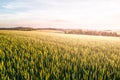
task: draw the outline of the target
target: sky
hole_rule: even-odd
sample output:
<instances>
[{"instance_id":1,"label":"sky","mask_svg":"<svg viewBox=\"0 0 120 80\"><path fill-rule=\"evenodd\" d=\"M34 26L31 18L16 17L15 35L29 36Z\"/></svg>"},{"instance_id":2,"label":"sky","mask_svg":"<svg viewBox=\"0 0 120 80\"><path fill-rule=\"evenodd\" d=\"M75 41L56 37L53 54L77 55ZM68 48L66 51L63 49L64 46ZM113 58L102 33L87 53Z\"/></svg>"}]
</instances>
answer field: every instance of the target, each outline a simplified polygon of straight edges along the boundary
<instances>
[{"instance_id":1,"label":"sky","mask_svg":"<svg viewBox=\"0 0 120 80\"><path fill-rule=\"evenodd\" d=\"M120 31L120 0L0 0L0 27L15 27L19 26L19 27L23 26L28 27L32 27L39 28L37 27L43 28L41 27L58 28L64 28L69 29L67 28L84 29L93 29L97 30L98 29L102 30L111 29L119 29Z\"/></svg>"}]
</instances>

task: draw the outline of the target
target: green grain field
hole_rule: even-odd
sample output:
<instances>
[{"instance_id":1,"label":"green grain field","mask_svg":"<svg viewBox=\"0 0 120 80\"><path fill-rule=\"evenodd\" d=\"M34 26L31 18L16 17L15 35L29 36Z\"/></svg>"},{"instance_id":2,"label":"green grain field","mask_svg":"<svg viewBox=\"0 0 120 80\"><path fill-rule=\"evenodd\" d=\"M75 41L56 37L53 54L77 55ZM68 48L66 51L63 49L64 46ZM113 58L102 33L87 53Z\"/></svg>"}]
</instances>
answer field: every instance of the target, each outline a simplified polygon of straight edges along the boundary
<instances>
[{"instance_id":1,"label":"green grain field","mask_svg":"<svg viewBox=\"0 0 120 80\"><path fill-rule=\"evenodd\" d=\"M0 80L120 80L120 37L107 37L97 36L77 35L59 33L55 33L40 31L13 31L1 30L0 33Z\"/></svg>"}]
</instances>

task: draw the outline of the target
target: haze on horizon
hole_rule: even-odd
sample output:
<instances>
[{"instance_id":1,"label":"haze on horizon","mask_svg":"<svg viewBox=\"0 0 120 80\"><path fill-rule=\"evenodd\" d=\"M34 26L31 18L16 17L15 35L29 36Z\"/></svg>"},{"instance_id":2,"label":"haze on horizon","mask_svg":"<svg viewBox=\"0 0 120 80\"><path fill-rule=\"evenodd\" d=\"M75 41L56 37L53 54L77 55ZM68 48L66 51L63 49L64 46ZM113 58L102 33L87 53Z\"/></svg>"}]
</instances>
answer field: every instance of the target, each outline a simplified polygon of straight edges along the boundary
<instances>
[{"instance_id":1,"label":"haze on horizon","mask_svg":"<svg viewBox=\"0 0 120 80\"><path fill-rule=\"evenodd\" d=\"M0 27L4 27L28 26L37 28L39 27L64 28L90 29L94 29L98 30L98 29L102 30L109 29L119 29L120 31L120 1L118 0L0 0Z\"/></svg>"}]
</instances>

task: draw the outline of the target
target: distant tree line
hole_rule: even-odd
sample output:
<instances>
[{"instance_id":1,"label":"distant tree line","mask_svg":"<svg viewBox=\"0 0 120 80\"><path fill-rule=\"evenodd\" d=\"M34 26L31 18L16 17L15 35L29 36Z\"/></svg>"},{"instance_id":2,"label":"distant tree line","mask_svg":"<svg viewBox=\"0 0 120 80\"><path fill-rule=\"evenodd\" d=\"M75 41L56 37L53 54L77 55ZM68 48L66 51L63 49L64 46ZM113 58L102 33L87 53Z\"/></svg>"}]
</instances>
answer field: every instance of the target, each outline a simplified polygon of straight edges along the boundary
<instances>
[{"instance_id":1,"label":"distant tree line","mask_svg":"<svg viewBox=\"0 0 120 80\"><path fill-rule=\"evenodd\" d=\"M25 27L14 27L12 28L0 28L0 30L17 30L26 31L39 30L57 30L62 31L66 34L77 34L90 35L104 36L111 36L120 37L120 35L117 34L117 32L107 31L96 31L88 30L74 29L65 29L51 28L39 28Z\"/></svg>"},{"instance_id":2,"label":"distant tree line","mask_svg":"<svg viewBox=\"0 0 120 80\"><path fill-rule=\"evenodd\" d=\"M108 31L110 32L104 31L99 31L85 30L65 30L65 32L64 30L65 34L80 34L89 35L93 35L106 36L111 36L120 37L120 34L119 36L116 32Z\"/></svg>"},{"instance_id":3,"label":"distant tree line","mask_svg":"<svg viewBox=\"0 0 120 80\"><path fill-rule=\"evenodd\" d=\"M63 31L63 29L53 28L38 28L26 27L13 27L9 28L0 28L0 30L19 30L26 31L39 30L58 30Z\"/></svg>"},{"instance_id":4,"label":"distant tree line","mask_svg":"<svg viewBox=\"0 0 120 80\"><path fill-rule=\"evenodd\" d=\"M14 27L12 28L0 28L0 30L18 30L27 31L31 31L36 29L29 27Z\"/></svg>"}]
</instances>

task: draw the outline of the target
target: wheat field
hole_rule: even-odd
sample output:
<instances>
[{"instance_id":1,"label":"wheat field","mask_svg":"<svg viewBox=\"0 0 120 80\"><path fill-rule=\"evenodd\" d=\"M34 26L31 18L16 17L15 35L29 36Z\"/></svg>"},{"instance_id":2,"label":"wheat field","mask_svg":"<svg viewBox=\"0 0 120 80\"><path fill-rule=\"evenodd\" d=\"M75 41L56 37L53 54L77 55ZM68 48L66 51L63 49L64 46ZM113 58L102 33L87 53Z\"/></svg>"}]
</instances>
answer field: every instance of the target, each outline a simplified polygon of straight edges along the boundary
<instances>
[{"instance_id":1,"label":"wheat field","mask_svg":"<svg viewBox=\"0 0 120 80\"><path fill-rule=\"evenodd\" d=\"M120 37L107 37L97 36L77 35L67 34L57 33L43 32L45 31L39 32L41 31L13 31L1 30L0 33L0 80L120 80Z\"/></svg>"}]
</instances>

